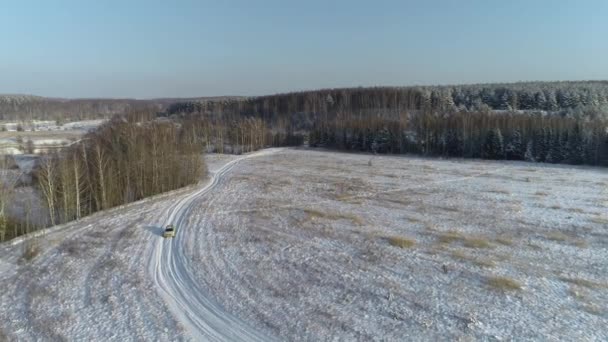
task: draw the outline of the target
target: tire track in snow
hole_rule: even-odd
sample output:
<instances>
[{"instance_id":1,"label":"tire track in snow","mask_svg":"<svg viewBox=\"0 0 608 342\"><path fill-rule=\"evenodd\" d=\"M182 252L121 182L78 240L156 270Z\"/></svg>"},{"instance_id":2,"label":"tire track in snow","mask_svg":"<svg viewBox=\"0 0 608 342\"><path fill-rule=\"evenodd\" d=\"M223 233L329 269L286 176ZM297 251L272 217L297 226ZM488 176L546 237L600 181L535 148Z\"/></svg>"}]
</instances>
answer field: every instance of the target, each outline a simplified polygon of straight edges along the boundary
<instances>
[{"instance_id":1,"label":"tire track in snow","mask_svg":"<svg viewBox=\"0 0 608 342\"><path fill-rule=\"evenodd\" d=\"M162 222L163 227L170 223L176 225L178 232L175 238L171 239L157 238L153 243L153 248L148 256L148 270L159 294L163 299L176 319L181 323L195 340L232 341L269 341L268 337L263 335L238 318L228 313L202 290L192 274L192 258L186 252L187 242L190 234L196 234L195 227L186 226L187 218L197 198L208 193L218 185L222 177L231 171L237 163L244 159L273 153L282 149L271 149L250 154L231 161L215 172L208 184L199 190L184 197L172 205L167 211L166 221Z\"/></svg>"}]
</instances>

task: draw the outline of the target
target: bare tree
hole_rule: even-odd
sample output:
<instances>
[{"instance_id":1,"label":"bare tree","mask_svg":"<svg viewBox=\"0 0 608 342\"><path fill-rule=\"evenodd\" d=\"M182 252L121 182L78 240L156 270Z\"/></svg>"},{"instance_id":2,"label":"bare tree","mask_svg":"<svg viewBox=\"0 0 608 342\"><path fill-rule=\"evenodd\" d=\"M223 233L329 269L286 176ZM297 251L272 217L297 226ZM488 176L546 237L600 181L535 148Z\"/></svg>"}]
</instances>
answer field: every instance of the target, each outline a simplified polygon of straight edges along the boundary
<instances>
[{"instance_id":1,"label":"bare tree","mask_svg":"<svg viewBox=\"0 0 608 342\"><path fill-rule=\"evenodd\" d=\"M52 156L44 156L39 159L39 164L37 169L36 176L38 183L47 205L50 220L52 225L56 225L56 210L57 188L57 168L55 160Z\"/></svg>"}]
</instances>

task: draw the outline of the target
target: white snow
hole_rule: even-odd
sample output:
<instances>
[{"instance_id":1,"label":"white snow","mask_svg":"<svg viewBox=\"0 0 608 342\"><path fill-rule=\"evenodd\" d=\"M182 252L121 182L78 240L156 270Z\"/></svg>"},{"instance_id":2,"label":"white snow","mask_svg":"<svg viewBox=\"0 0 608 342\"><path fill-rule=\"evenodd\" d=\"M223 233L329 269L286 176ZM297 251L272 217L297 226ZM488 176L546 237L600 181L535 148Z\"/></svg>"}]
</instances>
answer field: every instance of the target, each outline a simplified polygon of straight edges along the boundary
<instances>
[{"instance_id":1,"label":"white snow","mask_svg":"<svg viewBox=\"0 0 608 342\"><path fill-rule=\"evenodd\" d=\"M276 150L244 156L207 156L211 179L200 186L179 190L108 211L0 245L0 336L13 340L67 339L72 340L273 340L414 340L495 339L606 340L608 319L608 174L605 169L531 164L362 155L309 150ZM522 290L498 290L489 285L489 278L502 275L518 282ZM179 231L174 241L159 237L165 224L176 223ZM41 247L40 253L31 261L23 260L23 249L36 241ZM411 239L415 244L409 248L392 247L386 238L395 236ZM485 240L484 247L466 244Z\"/></svg>"},{"instance_id":2,"label":"white snow","mask_svg":"<svg viewBox=\"0 0 608 342\"><path fill-rule=\"evenodd\" d=\"M85 120L66 123L60 126L56 125L56 121L31 121L19 123L14 122L2 123L8 132L0 132L0 154L9 154L16 155L29 152L36 154L51 152L55 150L71 144L78 140L82 135L104 123L107 120ZM21 125L24 131L20 132L16 132L17 125ZM29 151L28 145L30 141L33 145L32 151Z\"/></svg>"},{"instance_id":3,"label":"white snow","mask_svg":"<svg viewBox=\"0 0 608 342\"><path fill-rule=\"evenodd\" d=\"M90 130L94 129L107 121L108 120L84 120L80 121L70 122L63 124L60 128L60 129L65 130Z\"/></svg>"}]
</instances>

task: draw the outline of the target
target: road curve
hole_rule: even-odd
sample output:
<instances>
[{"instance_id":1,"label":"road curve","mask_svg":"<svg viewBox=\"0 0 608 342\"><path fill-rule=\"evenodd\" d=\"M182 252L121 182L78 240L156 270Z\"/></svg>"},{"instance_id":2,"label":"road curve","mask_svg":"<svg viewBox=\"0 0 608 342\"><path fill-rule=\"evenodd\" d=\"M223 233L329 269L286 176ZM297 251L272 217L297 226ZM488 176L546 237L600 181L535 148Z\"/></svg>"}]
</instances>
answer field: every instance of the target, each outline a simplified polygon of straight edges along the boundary
<instances>
[{"instance_id":1,"label":"road curve","mask_svg":"<svg viewBox=\"0 0 608 342\"><path fill-rule=\"evenodd\" d=\"M196 233L195 227L187 227L187 218L192 208L195 199L212 191L223 177L233 169L235 165L244 159L273 153L280 149L269 149L245 155L228 163L215 172L206 186L178 200L167 209L164 222L159 222L163 227L170 223L176 225L178 233L174 239L164 239L160 237L152 240L153 246L148 253L148 270L159 294L163 299L178 322L180 322L193 339L199 341L268 341L272 339L254 329L238 318L228 313L202 290L192 275L192 258L185 253L185 243L191 234Z\"/></svg>"}]
</instances>

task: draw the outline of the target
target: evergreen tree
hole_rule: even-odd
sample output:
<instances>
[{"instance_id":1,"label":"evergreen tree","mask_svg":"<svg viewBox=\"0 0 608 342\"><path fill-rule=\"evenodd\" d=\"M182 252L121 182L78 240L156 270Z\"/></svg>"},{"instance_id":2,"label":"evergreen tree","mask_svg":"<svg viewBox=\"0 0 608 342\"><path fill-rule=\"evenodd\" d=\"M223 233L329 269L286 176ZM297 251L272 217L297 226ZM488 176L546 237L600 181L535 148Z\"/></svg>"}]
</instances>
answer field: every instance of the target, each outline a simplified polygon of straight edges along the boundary
<instances>
[{"instance_id":1,"label":"evergreen tree","mask_svg":"<svg viewBox=\"0 0 608 342\"><path fill-rule=\"evenodd\" d=\"M503 139L502 134L499 128L496 128L488 131L483 147L483 157L487 159L504 159L504 143Z\"/></svg>"},{"instance_id":2,"label":"evergreen tree","mask_svg":"<svg viewBox=\"0 0 608 342\"><path fill-rule=\"evenodd\" d=\"M585 160L585 151L583 138L580 126L577 122L573 130L570 134L567 146L568 154L568 162L575 165L582 164Z\"/></svg>"},{"instance_id":3,"label":"evergreen tree","mask_svg":"<svg viewBox=\"0 0 608 342\"><path fill-rule=\"evenodd\" d=\"M585 145L586 149L585 153L586 159L585 163L592 165L601 165L601 156L604 133L601 129L602 128L594 127L588 136Z\"/></svg>"},{"instance_id":4,"label":"evergreen tree","mask_svg":"<svg viewBox=\"0 0 608 342\"><path fill-rule=\"evenodd\" d=\"M366 127L365 142L363 147L365 151L370 151L375 152L375 150L373 148L376 146L373 146L374 136L375 136L370 128L368 127L367 129Z\"/></svg>"},{"instance_id":5,"label":"evergreen tree","mask_svg":"<svg viewBox=\"0 0 608 342\"><path fill-rule=\"evenodd\" d=\"M569 135L568 131L564 131L560 134L560 138L559 145L560 143L561 161L566 163L569 159L569 142L568 144L569 139Z\"/></svg>"},{"instance_id":6,"label":"evergreen tree","mask_svg":"<svg viewBox=\"0 0 608 342\"><path fill-rule=\"evenodd\" d=\"M604 141L601 154L601 162L600 160L601 165L608 166L608 128L607 130L604 139Z\"/></svg>"},{"instance_id":7,"label":"evergreen tree","mask_svg":"<svg viewBox=\"0 0 608 342\"><path fill-rule=\"evenodd\" d=\"M534 144L532 140L530 140L526 145L526 150L524 155L524 159L525 161L534 162L536 161L534 157L533 148Z\"/></svg>"},{"instance_id":8,"label":"evergreen tree","mask_svg":"<svg viewBox=\"0 0 608 342\"><path fill-rule=\"evenodd\" d=\"M552 163L559 163L564 160L563 145L562 140L564 135L560 134L554 134L552 141L549 148L548 156L546 161Z\"/></svg>"},{"instance_id":9,"label":"evergreen tree","mask_svg":"<svg viewBox=\"0 0 608 342\"><path fill-rule=\"evenodd\" d=\"M372 150L377 153L385 153L389 152L389 148L391 140L391 135L389 130L384 126L383 128L377 131L374 138L372 145Z\"/></svg>"},{"instance_id":10,"label":"evergreen tree","mask_svg":"<svg viewBox=\"0 0 608 342\"><path fill-rule=\"evenodd\" d=\"M507 143L505 145L505 155L507 159L514 160L523 160L525 151L524 152L522 137L521 133L519 129L515 129L509 138Z\"/></svg>"},{"instance_id":11,"label":"evergreen tree","mask_svg":"<svg viewBox=\"0 0 608 342\"><path fill-rule=\"evenodd\" d=\"M363 151L363 143L364 139L363 136L363 132L359 131L353 134L355 135L351 141L350 149L352 150L359 151Z\"/></svg>"},{"instance_id":12,"label":"evergreen tree","mask_svg":"<svg viewBox=\"0 0 608 342\"><path fill-rule=\"evenodd\" d=\"M462 140L456 130L448 130L445 137L446 143L446 154L449 156L462 156Z\"/></svg>"},{"instance_id":13,"label":"evergreen tree","mask_svg":"<svg viewBox=\"0 0 608 342\"><path fill-rule=\"evenodd\" d=\"M537 130L534 134L534 159L539 162L544 162L548 152L547 140L548 132L547 128L543 127L541 130Z\"/></svg>"}]
</instances>

